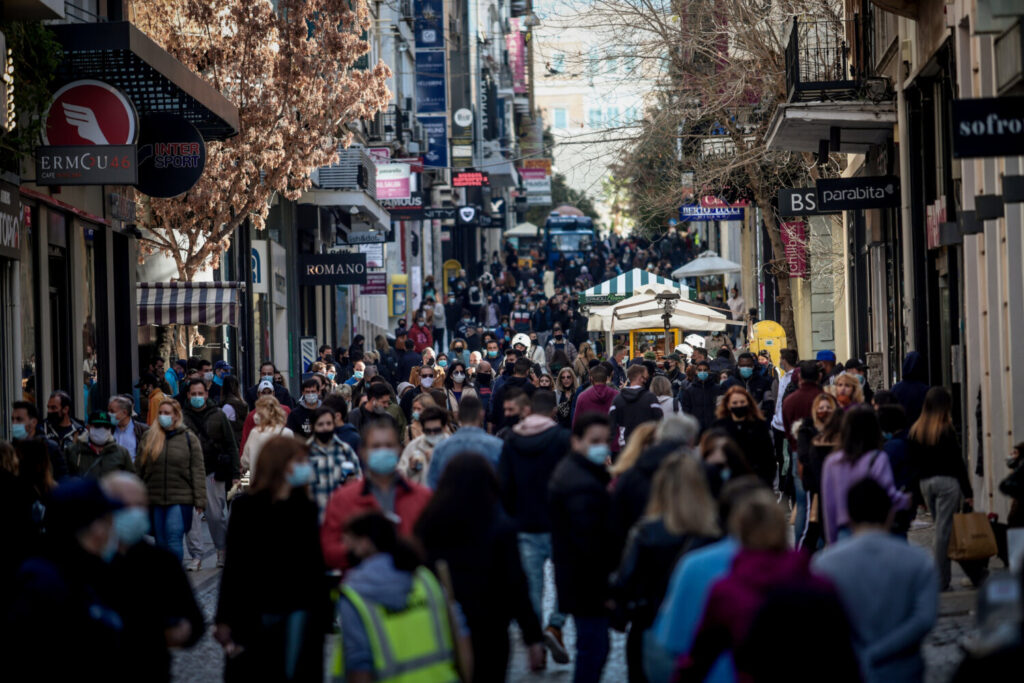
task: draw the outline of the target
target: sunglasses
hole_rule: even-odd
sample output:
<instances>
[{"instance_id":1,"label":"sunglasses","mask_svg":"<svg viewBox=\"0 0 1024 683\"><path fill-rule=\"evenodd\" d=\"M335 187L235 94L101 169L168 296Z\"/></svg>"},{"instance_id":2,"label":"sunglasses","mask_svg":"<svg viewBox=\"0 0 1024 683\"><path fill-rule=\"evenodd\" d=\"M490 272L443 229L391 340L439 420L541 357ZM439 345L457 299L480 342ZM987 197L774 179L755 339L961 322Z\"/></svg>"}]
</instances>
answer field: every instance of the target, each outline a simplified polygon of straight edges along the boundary
<instances>
[{"instance_id":1,"label":"sunglasses","mask_svg":"<svg viewBox=\"0 0 1024 683\"><path fill-rule=\"evenodd\" d=\"M422 432L426 435L439 435L443 433L443 428L432 429L428 429L424 428Z\"/></svg>"}]
</instances>

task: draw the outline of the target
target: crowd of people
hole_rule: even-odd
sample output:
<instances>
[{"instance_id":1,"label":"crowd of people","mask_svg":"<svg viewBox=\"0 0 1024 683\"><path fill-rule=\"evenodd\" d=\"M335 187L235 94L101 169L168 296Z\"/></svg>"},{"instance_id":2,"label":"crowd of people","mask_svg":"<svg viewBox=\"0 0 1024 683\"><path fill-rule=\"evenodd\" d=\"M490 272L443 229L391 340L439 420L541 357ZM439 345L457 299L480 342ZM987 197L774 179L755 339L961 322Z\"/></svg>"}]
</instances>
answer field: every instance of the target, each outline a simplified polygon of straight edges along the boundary
<instances>
[{"instance_id":1,"label":"crowd of people","mask_svg":"<svg viewBox=\"0 0 1024 683\"><path fill-rule=\"evenodd\" d=\"M206 629L186 574L214 562L222 571L212 634L225 651L225 680L323 680L326 636L336 630L340 644L327 665L344 680L500 681L506 679L512 646L509 625L516 621L533 672L572 661L575 681L599 681L608 660L611 631L625 631L629 681L768 681L784 675L800 680L921 681L925 670L920 645L937 620L939 592L952 589L948 546L954 513L974 498L953 425L950 394L921 380L922 358L910 352L900 383L871 391L863 362L838 363L830 350L803 361L789 348L773 358L737 349L723 334L662 357L651 347L630 359L629 348L592 341L573 297L579 286L625 265L673 262L658 246L624 241L605 245L586 265L568 261L556 268L559 292L545 296L542 275L497 260L475 281L460 277L424 297L424 306L389 337L355 337L349 347L322 346L293 397L272 362L262 364L257 381L244 387L225 361L151 359L137 386L141 399L119 394L79 423L66 392L53 392L43 420L31 401L13 404L14 441L0 444L0 499L5 507L2 630L8 670L27 676L47 661L56 678L100 674L111 680L170 680L170 650L195 644ZM932 556L905 540L922 504L936 525ZM56 659L46 633L57 623L74 634ZM987 569L977 562L963 567L974 584L983 580ZM800 655L780 658L800 633ZM547 563L554 565L554 586L544 582ZM204 555L204 524L215 552ZM572 620L575 647L564 630Z\"/></svg>"}]
</instances>

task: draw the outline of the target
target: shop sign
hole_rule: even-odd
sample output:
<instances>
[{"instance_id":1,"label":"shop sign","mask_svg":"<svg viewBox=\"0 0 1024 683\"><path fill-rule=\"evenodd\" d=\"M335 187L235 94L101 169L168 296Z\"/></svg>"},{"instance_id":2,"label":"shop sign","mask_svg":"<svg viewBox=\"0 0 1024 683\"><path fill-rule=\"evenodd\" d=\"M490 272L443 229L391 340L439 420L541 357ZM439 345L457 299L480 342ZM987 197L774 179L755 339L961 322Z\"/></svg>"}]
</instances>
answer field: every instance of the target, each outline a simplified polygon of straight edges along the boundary
<instances>
[{"instance_id":1,"label":"shop sign","mask_svg":"<svg viewBox=\"0 0 1024 683\"><path fill-rule=\"evenodd\" d=\"M430 49L443 50L445 46L444 35L444 0L414 0L413 8L415 35L415 49Z\"/></svg>"},{"instance_id":2,"label":"shop sign","mask_svg":"<svg viewBox=\"0 0 1024 683\"><path fill-rule=\"evenodd\" d=\"M267 240L253 240L251 246L252 291L255 293L267 294L269 289L268 277L267 248Z\"/></svg>"},{"instance_id":3,"label":"shop sign","mask_svg":"<svg viewBox=\"0 0 1024 683\"><path fill-rule=\"evenodd\" d=\"M744 215L744 209L741 207L706 207L698 205L684 205L679 208L679 220L682 222L699 221L742 220Z\"/></svg>"},{"instance_id":4,"label":"shop sign","mask_svg":"<svg viewBox=\"0 0 1024 683\"><path fill-rule=\"evenodd\" d=\"M989 98L953 100L952 105L953 127L953 156L957 158L992 157L1004 157L1024 154L1024 97Z\"/></svg>"},{"instance_id":5,"label":"shop sign","mask_svg":"<svg viewBox=\"0 0 1024 683\"><path fill-rule=\"evenodd\" d=\"M448 142L446 117L440 116L424 117L420 119L426 139L426 151L424 155L424 166L444 168L448 166Z\"/></svg>"},{"instance_id":6,"label":"shop sign","mask_svg":"<svg viewBox=\"0 0 1024 683\"><path fill-rule=\"evenodd\" d=\"M137 220L137 204L126 196L115 192L108 193L109 210L111 217L115 220L128 224L134 224Z\"/></svg>"},{"instance_id":7,"label":"shop sign","mask_svg":"<svg viewBox=\"0 0 1024 683\"><path fill-rule=\"evenodd\" d=\"M423 218L427 220L455 220L457 211L454 207L431 207L424 209Z\"/></svg>"},{"instance_id":8,"label":"shop sign","mask_svg":"<svg viewBox=\"0 0 1024 683\"><path fill-rule=\"evenodd\" d=\"M137 188L150 197L169 198L183 194L193 187L202 176L206 161L206 147L202 135L194 125L182 116L166 113L148 114L142 119L138 145L139 166Z\"/></svg>"},{"instance_id":9,"label":"shop sign","mask_svg":"<svg viewBox=\"0 0 1024 683\"><path fill-rule=\"evenodd\" d=\"M399 220L417 220L423 217L424 209L424 198L422 192L412 192L408 198L402 199L378 199L379 203L388 210L392 221Z\"/></svg>"},{"instance_id":10,"label":"shop sign","mask_svg":"<svg viewBox=\"0 0 1024 683\"><path fill-rule=\"evenodd\" d=\"M474 227L479 225L479 209L475 206L460 206L457 211L457 224L461 227Z\"/></svg>"},{"instance_id":11,"label":"shop sign","mask_svg":"<svg viewBox=\"0 0 1024 683\"><path fill-rule=\"evenodd\" d=\"M18 187L10 183L0 180L0 256L16 259L20 259L20 246L21 242L22 214Z\"/></svg>"},{"instance_id":12,"label":"shop sign","mask_svg":"<svg viewBox=\"0 0 1024 683\"><path fill-rule=\"evenodd\" d=\"M303 285L340 285L365 284L367 273L367 258L365 254L359 253L337 253L333 254L299 254L299 283Z\"/></svg>"},{"instance_id":13,"label":"shop sign","mask_svg":"<svg viewBox=\"0 0 1024 683\"><path fill-rule=\"evenodd\" d=\"M124 145L135 144L138 132L138 119L134 108L127 96L115 87L101 81L85 79L69 83L57 90L44 117L46 123L42 132L44 146Z\"/></svg>"},{"instance_id":14,"label":"shop sign","mask_svg":"<svg viewBox=\"0 0 1024 683\"><path fill-rule=\"evenodd\" d=\"M365 256L367 268L384 268L384 251L383 240L379 243L365 243L359 244L357 248L359 253Z\"/></svg>"},{"instance_id":15,"label":"shop sign","mask_svg":"<svg viewBox=\"0 0 1024 683\"><path fill-rule=\"evenodd\" d=\"M411 192L411 176L410 165L403 163L385 163L377 166L376 179L376 195L378 200L383 199L388 200L409 199Z\"/></svg>"},{"instance_id":16,"label":"shop sign","mask_svg":"<svg viewBox=\"0 0 1024 683\"><path fill-rule=\"evenodd\" d=\"M527 60L525 36L520 30L520 23L518 18L510 18L509 23L511 31L505 35L509 66L513 79L513 92L518 95L527 93Z\"/></svg>"},{"instance_id":17,"label":"shop sign","mask_svg":"<svg viewBox=\"0 0 1024 683\"><path fill-rule=\"evenodd\" d=\"M64 185L135 185L138 178L136 158L136 145L121 145L50 146L36 148L36 183L43 186Z\"/></svg>"},{"instance_id":18,"label":"shop sign","mask_svg":"<svg viewBox=\"0 0 1024 683\"><path fill-rule=\"evenodd\" d=\"M835 211L898 207L900 203L900 179L894 176L871 176L867 177L827 179L818 180L816 185L817 189L818 206L821 211Z\"/></svg>"},{"instance_id":19,"label":"shop sign","mask_svg":"<svg viewBox=\"0 0 1024 683\"><path fill-rule=\"evenodd\" d=\"M350 245L375 244L382 244L386 242L386 232L377 230L379 231L369 231L349 232L344 240Z\"/></svg>"},{"instance_id":20,"label":"shop sign","mask_svg":"<svg viewBox=\"0 0 1024 683\"><path fill-rule=\"evenodd\" d=\"M488 172L471 171L453 172L452 179L452 187L484 187L490 185L489 176Z\"/></svg>"},{"instance_id":21,"label":"shop sign","mask_svg":"<svg viewBox=\"0 0 1024 683\"><path fill-rule=\"evenodd\" d=\"M445 71L445 52L417 51L415 63L416 73L415 79L416 101L416 115L447 115L447 93Z\"/></svg>"},{"instance_id":22,"label":"shop sign","mask_svg":"<svg viewBox=\"0 0 1024 683\"><path fill-rule=\"evenodd\" d=\"M552 175L552 159L548 158L534 158L530 159L524 159L521 163L523 169L536 170L543 170L547 176Z\"/></svg>"},{"instance_id":23,"label":"shop sign","mask_svg":"<svg viewBox=\"0 0 1024 683\"><path fill-rule=\"evenodd\" d=\"M789 277L794 278L804 278L808 277L807 230L807 224L802 221L781 222L781 238L784 248L785 257L788 265Z\"/></svg>"},{"instance_id":24,"label":"shop sign","mask_svg":"<svg viewBox=\"0 0 1024 683\"><path fill-rule=\"evenodd\" d=\"M818 208L817 187L808 188L780 189L778 195L779 214L784 217L801 216L824 215L837 212L820 211Z\"/></svg>"},{"instance_id":25,"label":"shop sign","mask_svg":"<svg viewBox=\"0 0 1024 683\"><path fill-rule=\"evenodd\" d=\"M387 277L386 273L368 273L366 284L362 285L360 289L360 295L387 295Z\"/></svg>"}]
</instances>

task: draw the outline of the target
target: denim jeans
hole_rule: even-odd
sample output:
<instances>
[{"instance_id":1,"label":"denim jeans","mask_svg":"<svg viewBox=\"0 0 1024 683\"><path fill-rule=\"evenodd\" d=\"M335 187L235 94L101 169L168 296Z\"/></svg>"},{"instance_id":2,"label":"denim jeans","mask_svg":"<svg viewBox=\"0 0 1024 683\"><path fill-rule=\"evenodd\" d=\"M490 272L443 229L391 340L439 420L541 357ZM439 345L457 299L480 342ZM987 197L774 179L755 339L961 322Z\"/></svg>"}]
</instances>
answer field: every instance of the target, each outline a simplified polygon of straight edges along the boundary
<instances>
[{"instance_id":1,"label":"denim jeans","mask_svg":"<svg viewBox=\"0 0 1024 683\"><path fill-rule=\"evenodd\" d=\"M953 516L960 508L961 500L961 492L959 482L952 476L934 476L920 481L921 492L934 523L934 535L933 556L940 575L940 589L944 590L949 586L951 578L951 564L948 555L948 546L951 533Z\"/></svg>"},{"instance_id":2,"label":"denim jeans","mask_svg":"<svg viewBox=\"0 0 1024 683\"><path fill-rule=\"evenodd\" d=\"M518 540L519 550L523 568L528 584L531 602L540 622L544 625L543 593L545 582L545 563L551 556L551 533L518 533ZM558 611L557 593L554 600L554 610L550 616L548 625L561 629L565 622L565 616Z\"/></svg>"},{"instance_id":3,"label":"denim jeans","mask_svg":"<svg viewBox=\"0 0 1024 683\"><path fill-rule=\"evenodd\" d=\"M179 560L183 560L183 538L188 529L186 528L192 518L193 510L192 506L186 505L158 505L152 507L152 514L153 534L157 546L168 549L176 555Z\"/></svg>"},{"instance_id":4,"label":"denim jeans","mask_svg":"<svg viewBox=\"0 0 1024 683\"><path fill-rule=\"evenodd\" d=\"M608 630L610 625L608 617L589 617L573 616L577 632L576 659L573 679L574 683L598 683L610 650L610 643Z\"/></svg>"},{"instance_id":5,"label":"denim jeans","mask_svg":"<svg viewBox=\"0 0 1024 683\"><path fill-rule=\"evenodd\" d=\"M207 501L205 513L214 545L217 550L225 549L228 517L225 482L215 480L214 475L210 474L206 478ZM185 537L189 553L192 558L202 558L202 527L201 518L198 513L194 513L192 527Z\"/></svg>"}]
</instances>

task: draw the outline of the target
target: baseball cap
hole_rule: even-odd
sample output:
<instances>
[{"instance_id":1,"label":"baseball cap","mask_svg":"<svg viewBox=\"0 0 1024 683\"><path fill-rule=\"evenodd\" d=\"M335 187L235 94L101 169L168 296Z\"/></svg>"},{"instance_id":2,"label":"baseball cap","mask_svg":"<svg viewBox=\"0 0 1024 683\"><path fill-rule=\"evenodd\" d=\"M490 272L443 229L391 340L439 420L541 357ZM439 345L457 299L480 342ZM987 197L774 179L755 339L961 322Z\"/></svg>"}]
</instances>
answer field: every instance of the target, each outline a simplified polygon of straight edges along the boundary
<instances>
[{"instance_id":1,"label":"baseball cap","mask_svg":"<svg viewBox=\"0 0 1024 683\"><path fill-rule=\"evenodd\" d=\"M232 366L228 362L224 360L217 360L214 365L214 370L231 370Z\"/></svg>"},{"instance_id":2,"label":"baseball cap","mask_svg":"<svg viewBox=\"0 0 1024 683\"><path fill-rule=\"evenodd\" d=\"M834 351L828 350L819 350L816 355L816 361L827 361L836 362L836 357Z\"/></svg>"},{"instance_id":3,"label":"baseball cap","mask_svg":"<svg viewBox=\"0 0 1024 683\"><path fill-rule=\"evenodd\" d=\"M674 361L679 362L681 361L681 356L677 353L672 353L667 356L667 358Z\"/></svg>"},{"instance_id":4,"label":"baseball cap","mask_svg":"<svg viewBox=\"0 0 1024 683\"><path fill-rule=\"evenodd\" d=\"M147 372L140 374L140 379L138 383L134 385L136 388L140 388L144 385L159 386L160 382L154 374Z\"/></svg>"},{"instance_id":5,"label":"baseball cap","mask_svg":"<svg viewBox=\"0 0 1024 683\"><path fill-rule=\"evenodd\" d=\"M180 365L183 369L187 369L188 365L187 360L185 359L177 359L174 363L176 365Z\"/></svg>"},{"instance_id":6,"label":"baseball cap","mask_svg":"<svg viewBox=\"0 0 1024 683\"><path fill-rule=\"evenodd\" d=\"M851 369L862 370L866 367L863 361L857 358L853 358L848 360L845 364L845 369L849 370Z\"/></svg>"},{"instance_id":7,"label":"baseball cap","mask_svg":"<svg viewBox=\"0 0 1024 683\"><path fill-rule=\"evenodd\" d=\"M651 351L648 351L643 354L643 358L646 360L656 360L657 356L655 352Z\"/></svg>"},{"instance_id":8,"label":"baseball cap","mask_svg":"<svg viewBox=\"0 0 1024 683\"><path fill-rule=\"evenodd\" d=\"M257 390L257 395L263 391L268 389L272 391L274 390L274 386L272 382L264 380L259 383Z\"/></svg>"},{"instance_id":9,"label":"baseball cap","mask_svg":"<svg viewBox=\"0 0 1024 683\"><path fill-rule=\"evenodd\" d=\"M114 423L107 411L95 411L89 415L88 426L102 426L113 427Z\"/></svg>"},{"instance_id":10,"label":"baseball cap","mask_svg":"<svg viewBox=\"0 0 1024 683\"><path fill-rule=\"evenodd\" d=\"M72 534L86 527L99 518L123 507L121 503L108 497L103 491L96 479L88 478L71 478L63 481L53 491L46 510L47 526L48 535L52 533Z\"/></svg>"},{"instance_id":11,"label":"baseball cap","mask_svg":"<svg viewBox=\"0 0 1024 683\"><path fill-rule=\"evenodd\" d=\"M396 338L404 336L407 336L408 332L406 328L402 327L400 327L396 329L395 334Z\"/></svg>"}]
</instances>

